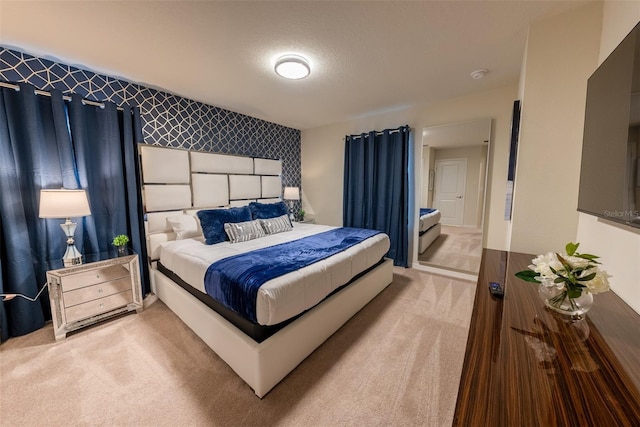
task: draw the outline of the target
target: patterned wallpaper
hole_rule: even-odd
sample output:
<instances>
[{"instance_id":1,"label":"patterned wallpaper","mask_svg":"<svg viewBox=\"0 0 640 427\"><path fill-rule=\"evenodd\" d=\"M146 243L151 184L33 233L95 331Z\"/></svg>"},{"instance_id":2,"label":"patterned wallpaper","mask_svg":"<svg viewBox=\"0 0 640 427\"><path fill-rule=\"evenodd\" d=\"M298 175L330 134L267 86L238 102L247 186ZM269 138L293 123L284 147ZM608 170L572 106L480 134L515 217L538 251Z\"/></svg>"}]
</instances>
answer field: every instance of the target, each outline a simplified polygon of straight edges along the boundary
<instances>
[{"instance_id":1,"label":"patterned wallpaper","mask_svg":"<svg viewBox=\"0 0 640 427\"><path fill-rule=\"evenodd\" d=\"M280 125L198 102L165 92L93 72L8 49L0 46L0 80L8 82L27 82L42 90L58 89L65 93L76 93L92 101L110 101L118 105L125 103L140 106L143 125L144 142L148 144L215 152L279 159L283 160L283 184L289 186L301 186L300 131Z\"/></svg>"}]
</instances>

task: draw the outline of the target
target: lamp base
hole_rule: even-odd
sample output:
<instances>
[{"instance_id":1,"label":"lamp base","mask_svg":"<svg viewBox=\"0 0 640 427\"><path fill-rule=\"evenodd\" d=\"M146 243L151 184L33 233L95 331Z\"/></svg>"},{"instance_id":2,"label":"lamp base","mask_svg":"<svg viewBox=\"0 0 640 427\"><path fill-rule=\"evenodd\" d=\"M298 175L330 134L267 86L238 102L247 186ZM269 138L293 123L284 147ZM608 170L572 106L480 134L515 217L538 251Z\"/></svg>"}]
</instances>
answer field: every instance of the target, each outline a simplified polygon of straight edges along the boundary
<instances>
[{"instance_id":1,"label":"lamp base","mask_svg":"<svg viewBox=\"0 0 640 427\"><path fill-rule=\"evenodd\" d=\"M82 256L76 247L73 237L76 229L77 224L71 222L68 217L64 223L60 225L64 232L67 238L67 247L64 255L62 259L64 267L68 267L82 264Z\"/></svg>"},{"instance_id":2,"label":"lamp base","mask_svg":"<svg viewBox=\"0 0 640 427\"><path fill-rule=\"evenodd\" d=\"M77 250L74 244L72 248L68 246L64 256L63 257L63 263L64 267L68 267L82 264L82 257Z\"/></svg>"},{"instance_id":3,"label":"lamp base","mask_svg":"<svg viewBox=\"0 0 640 427\"><path fill-rule=\"evenodd\" d=\"M293 211L294 207L293 202L292 200L287 200L287 204L289 212L289 218L291 222L295 222L296 220L296 216L295 216Z\"/></svg>"}]
</instances>

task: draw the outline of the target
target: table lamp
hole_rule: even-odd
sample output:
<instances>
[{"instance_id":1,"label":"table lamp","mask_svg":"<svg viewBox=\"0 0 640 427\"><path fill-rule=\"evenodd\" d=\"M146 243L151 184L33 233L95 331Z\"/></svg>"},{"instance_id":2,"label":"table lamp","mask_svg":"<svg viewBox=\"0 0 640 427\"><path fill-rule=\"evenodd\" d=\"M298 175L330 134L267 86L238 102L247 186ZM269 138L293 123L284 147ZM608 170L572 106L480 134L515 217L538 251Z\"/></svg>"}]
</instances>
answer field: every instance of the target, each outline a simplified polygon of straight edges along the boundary
<instances>
[{"instance_id":1,"label":"table lamp","mask_svg":"<svg viewBox=\"0 0 640 427\"><path fill-rule=\"evenodd\" d=\"M284 190L283 199L289 201L289 203L290 217L292 221L296 219L293 213L293 201L296 200L300 200L300 196L299 187L285 187Z\"/></svg>"},{"instance_id":2,"label":"table lamp","mask_svg":"<svg viewBox=\"0 0 640 427\"><path fill-rule=\"evenodd\" d=\"M66 221L60 225L64 232L67 238L67 248L63 257L63 261L64 267L82 264L82 256L75 245L74 236L77 224L72 222L70 218L75 217L83 217L91 214L85 190L57 189L41 189L40 195L39 218L66 218Z\"/></svg>"}]
</instances>

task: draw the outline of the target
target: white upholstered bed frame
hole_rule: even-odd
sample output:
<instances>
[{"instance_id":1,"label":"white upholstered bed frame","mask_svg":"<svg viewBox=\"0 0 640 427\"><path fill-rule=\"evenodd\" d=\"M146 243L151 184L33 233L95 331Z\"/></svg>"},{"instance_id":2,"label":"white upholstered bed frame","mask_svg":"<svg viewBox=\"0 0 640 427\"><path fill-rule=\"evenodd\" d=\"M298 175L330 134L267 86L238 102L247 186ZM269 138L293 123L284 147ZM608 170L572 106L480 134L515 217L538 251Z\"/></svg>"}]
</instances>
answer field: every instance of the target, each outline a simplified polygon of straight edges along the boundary
<instances>
[{"instance_id":1,"label":"white upholstered bed frame","mask_svg":"<svg viewBox=\"0 0 640 427\"><path fill-rule=\"evenodd\" d=\"M266 203L280 200L282 190L281 177L282 162L276 160L206 153L139 144L139 151L141 159L144 206L147 220L145 224L150 266L152 291L174 312L262 398L291 371L392 281L392 261L387 259L262 342L258 343L155 268L161 242L175 240L175 234L168 228L166 218L180 212L192 212L197 209L244 205L254 200Z\"/></svg>"},{"instance_id":2,"label":"white upholstered bed frame","mask_svg":"<svg viewBox=\"0 0 640 427\"><path fill-rule=\"evenodd\" d=\"M440 236L441 232L441 223L438 223L431 227L424 233L419 236L419 254L424 253L429 246Z\"/></svg>"},{"instance_id":3,"label":"white upholstered bed frame","mask_svg":"<svg viewBox=\"0 0 640 427\"><path fill-rule=\"evenodd\" d=\"M441 235L441 222L440 224L441 215L440 211L436 210L428 214L422 215L419 218L419 254L421 254Z\"/></svg>"}]
</instances>

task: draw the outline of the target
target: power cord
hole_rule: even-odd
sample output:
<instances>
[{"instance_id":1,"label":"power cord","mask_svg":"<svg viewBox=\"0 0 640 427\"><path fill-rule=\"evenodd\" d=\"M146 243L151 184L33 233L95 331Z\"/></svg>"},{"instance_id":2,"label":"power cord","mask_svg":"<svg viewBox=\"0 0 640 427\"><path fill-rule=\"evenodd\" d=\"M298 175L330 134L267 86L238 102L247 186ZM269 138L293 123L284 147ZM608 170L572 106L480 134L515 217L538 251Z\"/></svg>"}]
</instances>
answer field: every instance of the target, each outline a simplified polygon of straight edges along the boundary
<instances>
[{"instance_id":1,"label":"power cord","mask_svg":"<svg viewBox=\"0 0 640 427\"><path fill-rule=\"evenodd\" d=\"M17 293L9 294L0 294L2 301L7 301L11 300L16 297L20 297L28 300L32 302L35 302L39 297L43 291L47 286L47 285L46 281L38 293L35 297L36 298L31 298L25 295Z\"/></svg>"}]
</instances>

